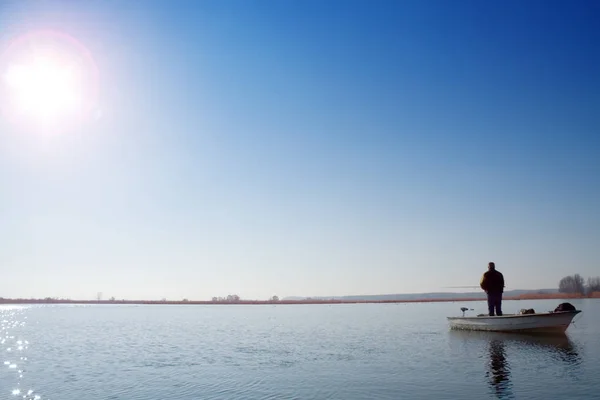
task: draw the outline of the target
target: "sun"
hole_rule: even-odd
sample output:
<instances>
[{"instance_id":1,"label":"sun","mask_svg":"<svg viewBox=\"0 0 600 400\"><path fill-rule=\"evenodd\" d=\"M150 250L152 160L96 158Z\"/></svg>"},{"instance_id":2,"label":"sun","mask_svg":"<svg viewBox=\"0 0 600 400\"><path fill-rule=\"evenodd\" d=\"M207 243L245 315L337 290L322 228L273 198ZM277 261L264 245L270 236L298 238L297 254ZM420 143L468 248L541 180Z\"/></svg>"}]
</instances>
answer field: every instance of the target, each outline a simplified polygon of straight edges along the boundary
<instances>
[{"instance_id":1,"label":"sun","mask_svg":"<svg viewBox=\"0 0 600 400\"><path fill-rule=\"evenodd\" d=\"M26 115L33 118L40 119L40 122L49 123L81 112L83 96L81 89L80 76L76 67L63 61L58 57L47 56L38 58L23 64L11 64L4 76L5 82L8 88L8 96L16 112L20 115Z\"/></svg>"},{"instance_id":2,"label":"sun","mask_svg":"<svg viewBox=\"0 0 600 400\"><path fill-rule=\"evenodd\" d=\"M3 114L14 122L47 126L72 123L86 116L93 101L95 79L94 70L95 65L91 61L89 54L70 37L53 32L35 32L21 38L13 43L7 52L3 54L0 73L0 82L2 86L2 102Z\"/></svg>"}]
</instances>

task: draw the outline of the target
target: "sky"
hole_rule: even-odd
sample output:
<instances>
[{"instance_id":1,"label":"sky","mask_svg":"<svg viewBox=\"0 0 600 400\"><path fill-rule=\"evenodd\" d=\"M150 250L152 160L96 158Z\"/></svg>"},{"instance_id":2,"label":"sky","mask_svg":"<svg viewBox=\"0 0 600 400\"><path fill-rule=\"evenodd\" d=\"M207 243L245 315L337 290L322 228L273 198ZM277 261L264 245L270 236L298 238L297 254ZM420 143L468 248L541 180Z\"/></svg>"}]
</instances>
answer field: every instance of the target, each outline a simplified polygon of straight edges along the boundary
<instances>
[{"instance_id":1,"label":"sky","mask_svg":"<svg viewBox=\"0 0 600 400\"><path fill-rule=\"evenodd\" d=\"M593 1L398 1L310 0L98 1L1 1L0 6L0 49L31 30L52 29L73 37L89 51L98 72L95 118L65 130L26 129L5 117L0 122L0 297L54 297L93 299L99 291L106 297L134 299L204 299L236 293L244 299L265 299L271 296L322 296L446 291L448 286L476 286L490 260L504 273L507 289L554 288L563 276L579 272L584 277L598 275L600 252L600 3Z\"/></svg>"}]
</instances>

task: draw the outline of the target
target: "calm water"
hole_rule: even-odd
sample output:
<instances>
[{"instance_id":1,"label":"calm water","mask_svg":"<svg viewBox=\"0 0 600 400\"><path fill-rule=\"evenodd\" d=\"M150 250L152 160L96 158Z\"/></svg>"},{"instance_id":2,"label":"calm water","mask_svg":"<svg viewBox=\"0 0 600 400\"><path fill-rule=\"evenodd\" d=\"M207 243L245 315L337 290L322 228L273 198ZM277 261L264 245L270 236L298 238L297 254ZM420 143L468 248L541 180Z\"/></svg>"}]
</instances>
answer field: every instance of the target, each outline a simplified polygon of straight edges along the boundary
<instances>
[{"instance_id":1,"label":"calm water","mask_svg":"<svg viewBox=\"0 0 600 400\"><path fill-rule=\"evenodd\" d=\"M459 314L462 303L266 306L52 306L0 307L2 363L0 371L0 399L31 399L46 400L103 399L146 400L181 399L474 399L499 398L554 399L597 398L600 388L600 300L572 300L583 312L569 329L566 339L543 340L508 334L481 334L448 331L445 316ZM560 301L504 302L505 312L513 312L526 306L541 311L553 309ZM480 312L485 310L485 303L466 303Z\"/></svg>"}]
</instances>

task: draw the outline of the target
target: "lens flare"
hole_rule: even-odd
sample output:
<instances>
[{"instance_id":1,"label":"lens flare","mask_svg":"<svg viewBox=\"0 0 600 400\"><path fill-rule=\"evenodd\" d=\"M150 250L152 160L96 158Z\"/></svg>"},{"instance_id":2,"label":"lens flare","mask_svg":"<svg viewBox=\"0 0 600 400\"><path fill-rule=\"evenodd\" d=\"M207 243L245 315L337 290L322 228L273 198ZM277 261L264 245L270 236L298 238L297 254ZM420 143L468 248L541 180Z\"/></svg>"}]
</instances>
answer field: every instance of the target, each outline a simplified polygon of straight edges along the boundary
<instances>
[{"instance_id":1,"label":"lens flare","mask_svg":"<svg viewBox=\"0 0 600 400\"><path fill-rule=\"evenodd\" d=\"M79 42L70 36L56 31L34 31L15 39L0 56L0 104L3 116L13 123L39 126L47 128L51 126L65 126L83 121L90 117L96 105L98 80L96 65L88 50Z\"/></svg>"}]
</instances>

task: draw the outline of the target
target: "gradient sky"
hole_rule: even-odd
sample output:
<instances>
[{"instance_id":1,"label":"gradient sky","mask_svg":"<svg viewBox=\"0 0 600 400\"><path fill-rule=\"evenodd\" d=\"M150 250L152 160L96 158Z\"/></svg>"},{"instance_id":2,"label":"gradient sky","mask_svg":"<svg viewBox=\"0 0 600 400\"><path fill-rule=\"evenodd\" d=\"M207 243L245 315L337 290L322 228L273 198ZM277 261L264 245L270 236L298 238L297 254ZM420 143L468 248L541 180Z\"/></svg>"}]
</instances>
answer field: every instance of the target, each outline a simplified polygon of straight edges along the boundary
<instances>
[{"instance_id":1,"label":"gradient sky","mask_svg":"<svg viewBox=\"0 0 600 400\"><path fill-rule=\"evenodd\" d=\"M556 287L560 278L568 274L597 275L600 267L600 6L597 1L353 1L345 0L253 1L1 1L0 6L0 45L32 29L53 28L75 37L91 51L100 72L102 118L77 131L48 135L25 131L0 120L0 296L94 298L97 292L120 298L204 299L236 293L247 299L273 296L369 294L438 291L447 286L477 285L490 260L504 273L508 289Z\"/></svg>"}]
</instances>

